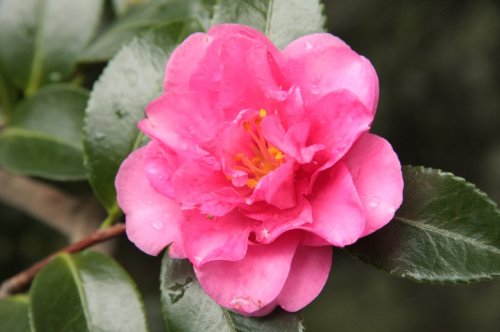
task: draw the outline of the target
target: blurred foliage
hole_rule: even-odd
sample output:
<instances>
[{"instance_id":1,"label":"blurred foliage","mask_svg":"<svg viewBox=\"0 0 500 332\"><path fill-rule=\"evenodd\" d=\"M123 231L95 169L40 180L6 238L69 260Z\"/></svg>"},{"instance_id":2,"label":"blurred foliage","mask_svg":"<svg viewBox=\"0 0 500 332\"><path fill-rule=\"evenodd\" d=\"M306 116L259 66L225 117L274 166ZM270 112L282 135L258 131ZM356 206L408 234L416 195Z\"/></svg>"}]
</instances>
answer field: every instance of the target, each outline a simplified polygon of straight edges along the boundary
<instances>
[{"instance_id":1,"label":"blurred foliage","mask_svg":"<svg viewBox=\"0 0 500 332\"><path fill-rule=\"evenodd\" d=\"M370 59L378 72L380 83L380 100L373 130L390 140L403 164L424 165L447 170L467 179L489 194L496 202L500 202L500 61L500 2L492 0L467 1L439 0L402 1L388 0L325 0L329 31L349 43L353 49ZM328 284L317 300L304 311L306 326L309 331L470 331L498 331L500 327L500 280L473 285L447 286L435 286L416 284L392 277L354 260L342 251L337 249Z\"/></svg>"}]
</instances>

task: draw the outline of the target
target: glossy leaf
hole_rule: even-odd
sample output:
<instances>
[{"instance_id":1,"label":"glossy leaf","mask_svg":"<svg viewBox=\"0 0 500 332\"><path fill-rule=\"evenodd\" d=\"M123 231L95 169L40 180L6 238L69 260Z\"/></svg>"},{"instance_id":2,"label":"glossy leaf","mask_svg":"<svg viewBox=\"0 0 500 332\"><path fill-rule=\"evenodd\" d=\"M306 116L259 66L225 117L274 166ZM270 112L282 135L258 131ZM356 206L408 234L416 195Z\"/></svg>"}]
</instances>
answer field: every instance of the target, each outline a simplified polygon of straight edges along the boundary
<instances>
[{"instance_id":1,"label":"glossy leaf","mask_svg":"<svg viewBox=\"0 0 500 332\"><path fill-rule=\"evenodd\" d=\"M278 47L283 48L295 39L301 36L312 33L325 31L326 18L323 14L323 6L320 0L241 0L237 1L231 0L219 0L215 6L213 23L236 23L248 25L258 29L266 34Z\"/></svg>"},{"instance_id":2,"label":"glossy leaf","mask_svg":"<svg viewBox=\"0 0 500 332\"><path fill-rule=\"evenodd\" d=\"M17 332L30 332L28 311L29 303L28 297L24 295L18 295L0 301L0 331Z\"/></svg>"},{"instance_id":3,"label":"glossy leaf","mask_svg":"<svg viewBox=\"0 0 500 332\"><path fill-rule=\"evenodd\" d=\"M37 274L30 291L30 310L31 322L33 330L38 332L67 331L83 331L136 332L147 331L142 302L133 282L125 271L110 257L94 252L83 252L75 255L61 254Z\"/></svg>"},{"instance_id":4,"label":"glossy leaf","mask_svg":"<svg viewBox=\"0 0 500 332\"><path fill-rule=\"evenodd\" d=\"M264 317L245 317L221 307L211 300L204 292L198 282L189 261L168 258L168 253L163 256L160 280L162 309L168 331L191 332L205 331L222 332L294 331L304 331L300 315L286 312L280 309Z\"/></svg>"},{"instance_id":5,"label":"glossy leaf","mask_svg":"<svg viewBox=\"0 0 500 332\"><path fill-rule=\"evenodd\" d=\"M392 274L420 282L443 283L471 282L488 279L500 275L500 213L495 204L485 194L463 179L452 174L429 168L406 166L404 170L404 179L405 183L403 204L396 214L394 220L382 229L346 249L364 261Z\"/></svg>"},{"instance_id":6,"label":"glossy leaf","mask_svg":"<svg viewBox=\"0 0 500 332\"><path fill-rule=\"evenodd\" d=\"M13 114L8 129L3 130L0 134L0 165L14 172L58 180L69 180L84 179L86 175L83 165L83 156L81 140L84 112L88 97L88 91L69 85L52 85L41 89L38 94L22 103Z\"/></svg>"},{"instance_id":7,"label":"glossy leaf","mask_svg":"<svg viewBox=\"0 0 500 332\"><path fill-rule=\"evenodd\" d=\"M131 41L135 36L159 25L163 25L168 23L172 25L171 29L177 29L178 43L182 40L189 34L195 31L200 31L209 24L210 14L211 7L201 0L158 0L147 2L138 6L133 6L124 17L119 19L81 54L80 61L85 62L91 62L106 61L116 54L123 45Z\"/></svg>"},{"instance_id":8,"label":"glossy leaf","mask_svg":"<svg viewBox=\"0 0 500 332\"><path fill-rule=\"evenodd\" d=\"M111 61L94 87L86 110L84 136L84 143L85 161L88 177L96 195L109 212L116 208L116 192L114 186L114 179L120 164L128 155L132 151L140 145L141 136L137 128L137 122L144 117L144 109L148 103L158 96L161 92L165 65L169 54L176 44L178 30L167 25L159 29L150 32L134 40L120 51Z\"/></svg>"},{"instance_id":9,"label":"glossy leaf","mask_svg":"<svg viewBox=\"0 0 500 332\"><path fill-rule=\"evenodd\" d=\"M66 0L1 0L0 5L0 44L9 46L0 48L0 62L5 71L7 77L19 88L24 89L29 95L34 94L38 87L48 82L58 82L67 78L73 71L78 55L94 34L99 22L102 8L103 0L70 1Z\"/></svg>"}]
</instances>

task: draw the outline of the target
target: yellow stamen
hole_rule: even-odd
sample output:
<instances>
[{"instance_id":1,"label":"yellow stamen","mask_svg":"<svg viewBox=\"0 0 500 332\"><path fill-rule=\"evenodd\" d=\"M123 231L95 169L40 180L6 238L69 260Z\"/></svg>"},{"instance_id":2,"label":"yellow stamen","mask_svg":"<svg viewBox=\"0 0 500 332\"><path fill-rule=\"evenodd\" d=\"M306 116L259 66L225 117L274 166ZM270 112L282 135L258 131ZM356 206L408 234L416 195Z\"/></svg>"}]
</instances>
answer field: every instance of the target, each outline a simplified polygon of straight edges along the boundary
<instances>
[{"instance_id":1,"label":"yellow stamen","mask_svg":"<svg viewBox=\"0 0 500 332\"><path fill-rule=\"evenodd\" d=\"M246 183L247 186L252 189L255 188L258 182L256 179L248 179Z\"/></svg>"},{"instance_id":2,"label":"yellow stamen","mask_svg":"<svg viewBox=\"0 0 500 332\"><path fill-rule=\"evenodd\" d=\"M236 166L234 164L234 169L246 172L249 175L246 184L249 188L254 189L262 177L263 177L278 167L284 162L285 156L279 149L268 143L264 136L260 125L263 118L268 115L266 109L260 109L258 115L251 121L244 121L242 124L243 128L249 133L252 139L249 148L253 155L247 155L241 152L235 155Z\"/></svg>"}]
</instances>

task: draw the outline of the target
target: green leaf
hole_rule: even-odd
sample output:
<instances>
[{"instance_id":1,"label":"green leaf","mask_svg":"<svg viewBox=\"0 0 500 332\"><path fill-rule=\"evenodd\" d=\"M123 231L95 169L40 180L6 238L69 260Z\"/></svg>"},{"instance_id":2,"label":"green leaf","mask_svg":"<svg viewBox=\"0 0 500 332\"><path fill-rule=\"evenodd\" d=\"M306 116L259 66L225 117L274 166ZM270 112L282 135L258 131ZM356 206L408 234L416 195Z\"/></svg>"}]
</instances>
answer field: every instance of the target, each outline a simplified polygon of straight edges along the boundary
<instances>
[{"instance_id":1,"label":"green leaf","mask_svg":"<svg viewBox=\"0 0 500 332\"><path fill-rule=\"evenodd\" d=\"M472 184L452 174L429 168L407 166L403 168L405 185L403 204L392 221L382 229L346 249L364 261L394 275L420 282L437 283L469 283L474 281L485 280L500 275L500 213L495 204Z\"/></svg>"},{"instance_id":2,"label":"green leaf","mask_svg":"<svg viewBox=\"0 0 500 332\"><path fill-rule=\"evenodd\" d=\"M124 17L119 19L81 54L80 61L85 62L92 62L107 61L118 52L123 45L131 41L135 36L159 25L170 23L177 29L178 43L182 40L189 34L196 31L200 31L207 27L209 23L211 7L201 0L157 0L133 7Z\"/></svg>"},{"instance_id":3,"label":"green leaf","mask_svg":"<svg viewBox=\"0 0 500 332\"><path fill-rule=\"evenodd\" d=\"M136 332L147 331L145 316L141 299L135 285L126 272L110 257L94 252L83 252L75 255L61 254L37 274L30 291L30 314L33 331L41 332L66 331L79 331Z\"/></svg>"},{"instance_id":4,"label":"green leaf","mask_svg":"<svg viewBox=\"0 0 500 332\"><path fill-rule=\"evenodd\" d=\"M320 0L219 0L215 6L213 24L224 23L237 23L251 26L265 33L279 48L283 48L297 38L307 34L325 31L326 18L323 14L323 6Z\"/></svg>"},{"instance_id":5,"label":"green leaf","mask_svg":"<svg viewBox=\"0 0 500 332\"><path fill-rule=\"evenodd\" d=\"M6 80L5 76L1 67L0 68L0 126L5 125L10 122L10 119L12 115L15 102L17 98L16 92L9 82Z\"/></svg>"},{"instance_id":6,"label":"green leaf","mask_svg":"<svg viewBox=\"0 0 500 332\"><path fill-rule=\"evenodd\" d=\"M3 130L0 135L0 165L14 172L57 180L71 180L84 179L86 175L83 163L83 156L81 140L84 112L88 97L88 91L69 85L52 85L41 89L38 94L22 103L13 114L8 129Z\"/></svg>"},{"instance_id":7,"label":"green leaf","mask_svg":"<svg viewBox=\"0 0 500 332\"><path fill-rule=\"evenodd\" d=\"M30 330L28 313L29 301L27 296L23 295L18 295L0 301L0 331L17 332L29 332Z\"/></svg>"},{"instance_id":8,"label":"green leaf","mask_svg":"<svg viewBox=\"0 0 500 332\"><path fill-rule=\"evenodd\" d=\"M163 256L160 279L161 299L164 318L168 331L196 332L201 331L240 332L279 331L304 331L300 315L286 312L280 309L264 317L245 317L230 311L218 305L205 294L198 282L189 261L168 258L168 252Z\"/></svg>"},{"instance_id":9,"label":"green leaf","mask_svg":"<svg viewBox=\"0 0 500 332\"><path fill-rule=\"evenodd\" d=\"M132 1L128 0L112 0L113 9L117 17L118 16L122 16L126 13L132 8L141 4L149 2L151 0L136 0Z\"/></svg>"},{"instance_id":10,"label":"green leaf","mask_svg":"<svg viewBox=\"0 0 500 332\"><path fill-rule=\"evenodd\" d=\"M85 116L84 143L85 163L89 181L97 197L110 213L116 208L116 192L114 186L114 179L121 162L136 148L140 145L142 137L137 128L137 122L144 117L144 109L148 103L160 95L161 91L165 65L170 53L176 45L178 30L169 24L135 39L125 47L112 59L92 91Z\"/></svg>"},{"instance_id":11,"label":"green leaf","mask_svg":"<svg viewBox=\"0 0 500 332\"><path fill-rule=\"evenodd\" d=\"M7 77L19 88L24 89L28 95L34 94L40 85L50 82L58 82L67 78L72 74L78 55L95 33L98 25L102 8L103 0L68 1L64 0L2 0L0 4L0 45L9 45L0 49L0 61Z\"/></svg>"}]
</instances>

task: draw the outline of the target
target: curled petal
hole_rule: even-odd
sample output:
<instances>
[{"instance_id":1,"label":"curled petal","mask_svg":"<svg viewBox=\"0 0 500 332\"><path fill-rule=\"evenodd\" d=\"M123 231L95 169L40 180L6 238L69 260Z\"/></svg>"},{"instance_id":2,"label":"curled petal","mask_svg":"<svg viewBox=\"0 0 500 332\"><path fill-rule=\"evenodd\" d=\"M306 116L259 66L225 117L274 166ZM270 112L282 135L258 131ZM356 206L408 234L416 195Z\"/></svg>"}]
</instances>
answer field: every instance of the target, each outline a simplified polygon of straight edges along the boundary
<instances>
[{"instance_id":1,"label":"curled petal","mask_svg":"<svg viewBox=\"0 0 500 332\"><path fill-rule=\"evenodd\" d=\"M218 112L210 107L206 100L197 93L191 92L187 92L182 94L165 94L149 104L146 109L147 119L144 119L139 122L139 128L149 136L158 140L163 144L179 155L185 158L191 158L206 155L206 152L199 148L199 145L215 136L214 128L221 121L222 115Z\"/></svg>"},{"instance_id":2,"label":"curled petal","mask_svg":"<svg viewBox=\"0 0 500 332\"><path fill-rule=\"evenodd\" d=\"M118 193L117 197L118 203L126 216L126 231L127 235L132 242L143 251L151 255L156 255L168 244L175 241L180 238L179 225L183 219L179 205L174 201L159 193L152 187L146 177L144 169L144 158L146 146L133 152L122 164L118 172L115 183Z\"/></svg>"},{"instance_id":3,"label":"curled petal","mask_svg":"<svg viewBox=\"0 0 500 332\"><path fill-rule=\"evenodd\" d=\"M281 209L285 209L293 207L296 203L296 196L294 186L294 166L293 162L285 162L284 164L269 173L261 179L254 190L253 194L246 200L246 204L250 205L261 200Z\"/></svg>"},{"instance_id":4,"label":"curled petal","mask_svg":"<svg viewBox=\"0 0 500 332\"><path fill-rule=\"evenodd\" d=\"M192 263L196 266L200 266L208 262L219 260L230 261L235 261L243 259L247 251L248 239L250 233L252 229L258 223L236 212L232 212L220 217L203 215L196 211L185 212L187 217L181 227L185 252Z\"/></svg>"},{"instance_id":5,"label":"curled petal","mask_svg":"<svg viewBox=\"0 0 500 332\"><path fill-rule=\"evenodd\" d=\"M292 261L292 266L289 273L288 278L280 294L277 299L277 303L286 311L293 312L300 310L307 305L317 297L327 281L332 263L332 248L328 246L315 247L299 246Z\"/></svg>"},{"instance_id":6,"label":"curled petal","mask_svg":"<svg viewBox=\"0 0 500 332\"><path fill-rule=\"evenodd\" d=\"M315 159L325 165L324 169L332 165L340 159L345 154L360 135L369 130L373 116L351 91L343 90L328 93L312 105L308 118L311 123L309 141L314 143L323 145L325 149L321 151Z\"/></svg>"},{"instance_id":7,"label":"curled petal","mask_svg":"<svg viewBox=\"0 0 500 332\"><path fill-rule=\"evenodd\" d=\"M310 104L331 91L346 89L354 93L371 113L375 113L378 100L379 89L378 78L374 69L369 61L355 52L346 44L338 38L326 33L321 33L304 36L294 41L286 47L283 53L287 59L285 71L287 79L300 87L306 104Z\"/></svg>"},{"instance_id":8,"label":"curled petal","mask_svg":"<svg viewBox=\"0 0 500 332\"><path fill-rule=\"evenodd\" d=\"M348 168L364 209L366 217L366 225L362 235L367 235L377 230L389 222L393 217L396 211L402 203L402 196L403 182L401 169L401 165L397 156L388 142L384 138L368 133L360 137L343 160Z\"/></svg>"},{"instance_id":9,"label":"curled petal","mask_svg":"<svg viewBox=\"0 0 500 332\"><path fill-rule=\"evenodd\" d=\"M348 169L343 163L339 162L330 170L322 173L318 179L314 188L313 194L310 199L313 215L313 223L302 226L303 229L308 230L327 241L332 245L339 247L343 247L353 243L361 237L365 226L365 222L364 209L357 194L355 187Z\"/></svg>"},{"instance_id":10,"label":"curled petal","mask_svg":"<svg viewBox=\"0 0 500 332\"><path fill-rule=\"evenodd\" d=\"M212 261L194 269L204 291L220 305L246 315L263 314L258 311L274 301L280 293L288 277L293 257L297 248L300 238L297 233L284 235L270 244L249 246L245 257L239 261Z\"/></svg>"},{"instance_id":11,"label":"curled petal","mask_svg":"<svg viewBox=\"0 0 500 332\"><path fill-rule=\"evenodd\" d=\"M265 206L260 209L253 207L253 209L244 214L254 219L261 220L262 222L259 226L255 227L256 240L261 243L269 243L273 241L282 234L286 232L297 228L301 226L312 222L312 211L309 202L303 197L299 197L297 203L294 207L287 209L280 209L273 207Z\"/></svg>"},{"instance_id":12,"label":"curled petal","mask_svg":"<svg viewBox=\"0 0 500 332\"><path fill-rule=\"evenodd\" d=\"M206 34L202 33L195 33L190 36L178 47L171 54L166 67L164 82L164 90L174 93L181 93L189 90L191 77L198 67L213 39L213 38Z\"/></svg>"}]
</instances>

